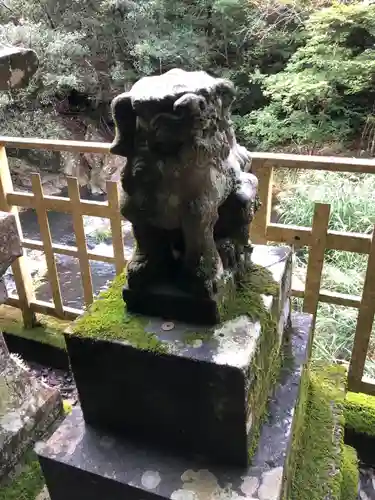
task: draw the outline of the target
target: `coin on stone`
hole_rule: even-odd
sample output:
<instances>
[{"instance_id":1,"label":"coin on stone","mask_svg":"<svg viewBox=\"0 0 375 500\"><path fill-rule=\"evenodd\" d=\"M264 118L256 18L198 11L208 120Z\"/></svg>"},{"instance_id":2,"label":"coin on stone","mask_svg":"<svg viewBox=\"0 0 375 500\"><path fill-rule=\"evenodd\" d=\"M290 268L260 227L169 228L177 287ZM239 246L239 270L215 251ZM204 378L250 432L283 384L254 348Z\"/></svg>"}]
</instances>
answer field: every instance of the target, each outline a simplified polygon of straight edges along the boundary
<instances>
[{"instance_id":1,"label":"coin on stone","mask_svg":"<svg viewBox=\"0 0 375 500\"><path fill-rule=\"evenodd\" d=\"M163 323L161 328L162 328L163 331L169 331L173 329L175 325L174 324L173 322L167 322Z\"/></svg>"}]
</instances>

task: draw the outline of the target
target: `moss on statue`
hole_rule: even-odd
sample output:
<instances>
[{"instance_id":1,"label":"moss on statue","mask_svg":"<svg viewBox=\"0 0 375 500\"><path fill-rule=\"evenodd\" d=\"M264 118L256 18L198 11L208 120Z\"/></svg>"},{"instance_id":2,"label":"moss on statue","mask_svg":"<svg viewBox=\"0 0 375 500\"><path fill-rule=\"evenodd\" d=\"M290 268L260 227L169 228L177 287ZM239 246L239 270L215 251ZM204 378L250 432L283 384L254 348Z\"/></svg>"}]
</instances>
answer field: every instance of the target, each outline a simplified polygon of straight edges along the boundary
<instances>
[{"instance_id":1,"label":"moss on statue","mask_svg":"<svg viewBox=\"0 0 375 500\"><path fill-rule=\"evenodd\" d=\"M296 455L296 471L293 479L290 500L322 500L323 498L340 499L342 482L342 465L343 433L344 421L342 412L345 392L345 381L346 373L344 367L315 364L311 371L308 394L307 410L301 444Z\"/></svg>"},{"instance_id":2,"label":"moss on statue","mask_svg":"<svg viewBox=\"0 0 375 500\"><path fill-rule=\"evenodd\" d=\"M20 473L7 479L4 483L0 484L0 500L34 500L44 487L44 479L37 457L33 452L29 452L25 458Z\"/></svg>"},{"instance_id":3,"label":"moss on statue","mask_svg":"<svg viewBox=\"0 0 375 500\"><path fill-rule=\"evenodd\" d=\"M358 466L358 459L356 450L350 446L344 445L343 449L342 470L341 496L340 500L357 500L358 496L359 473Z\"/></svg>"},{"instance_id":4,"label":"moss on statue","mask_svg":"<svg viewBox=\"0 0 375 500\"><path fill-rule=\"evenodd\" d=\"M360 433L375 437L375 397L359 393L348 393L345 400L344 410L346 426L358 433Z\"/></svg>"}]
</instances>

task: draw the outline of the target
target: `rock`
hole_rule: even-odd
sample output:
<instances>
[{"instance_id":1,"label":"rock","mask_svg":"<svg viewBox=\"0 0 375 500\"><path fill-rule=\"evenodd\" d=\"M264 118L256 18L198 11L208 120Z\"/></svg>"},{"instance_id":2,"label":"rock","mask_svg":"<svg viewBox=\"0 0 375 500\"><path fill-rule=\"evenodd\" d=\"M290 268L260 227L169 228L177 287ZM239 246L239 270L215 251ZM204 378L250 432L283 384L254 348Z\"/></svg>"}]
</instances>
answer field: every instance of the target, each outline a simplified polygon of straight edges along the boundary
<instances>
[{"instance_id":1,"label":"rock","mask_svg":"<svg viewBox=\"0 0 375 500\"><path fill-rule=\"evenodd\" d=\"M39 65L37 56L33 50L16 47L0 47L0 91L4 91L23 88L28 85L29 81L36 71Z\"/></svg>"}]
</instances>

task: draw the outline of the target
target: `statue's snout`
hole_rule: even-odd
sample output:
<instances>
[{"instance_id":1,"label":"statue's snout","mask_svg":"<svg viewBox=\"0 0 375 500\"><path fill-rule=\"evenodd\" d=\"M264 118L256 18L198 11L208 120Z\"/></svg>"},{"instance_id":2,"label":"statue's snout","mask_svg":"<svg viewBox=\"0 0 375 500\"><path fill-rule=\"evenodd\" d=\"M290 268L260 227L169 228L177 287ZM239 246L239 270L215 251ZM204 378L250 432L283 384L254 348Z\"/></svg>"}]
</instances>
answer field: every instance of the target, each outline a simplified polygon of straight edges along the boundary
<instances>
[{"instance_id":1,"label":"statue's snout","mask_svg":"<svg viewBox=\"0 0 375 500\"><path fill-rule=\"evenodd\" d=\"M186 109L190 110L193 114L198 114L205 110L207 106L207 102L204 97L193 93L186 93L175 102L173 108L176 111L184 110Z\"/></svg>"}]
</instances>

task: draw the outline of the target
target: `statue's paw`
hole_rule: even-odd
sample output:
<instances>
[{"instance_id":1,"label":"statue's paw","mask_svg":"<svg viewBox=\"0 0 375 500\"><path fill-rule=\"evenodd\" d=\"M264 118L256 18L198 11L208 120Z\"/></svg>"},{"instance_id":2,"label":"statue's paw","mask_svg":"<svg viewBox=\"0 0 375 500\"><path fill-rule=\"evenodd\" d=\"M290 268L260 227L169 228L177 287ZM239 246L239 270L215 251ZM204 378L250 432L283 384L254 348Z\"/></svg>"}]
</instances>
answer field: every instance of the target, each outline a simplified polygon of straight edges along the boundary
<instances>
[{"instance_id":1,"label":"statue's paw","mask_svg":"<svg viewBox=\"0 0 375 500\"><path fill-rule=\"evenodd\" d=\"M129 263L127 269L127 281L130 288L141 288L149 282L150 278L154 273L153 267L152 266L147 258L139 256L132 259Z\"/></svg>"}]
</instances>

